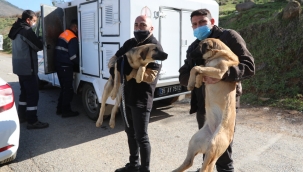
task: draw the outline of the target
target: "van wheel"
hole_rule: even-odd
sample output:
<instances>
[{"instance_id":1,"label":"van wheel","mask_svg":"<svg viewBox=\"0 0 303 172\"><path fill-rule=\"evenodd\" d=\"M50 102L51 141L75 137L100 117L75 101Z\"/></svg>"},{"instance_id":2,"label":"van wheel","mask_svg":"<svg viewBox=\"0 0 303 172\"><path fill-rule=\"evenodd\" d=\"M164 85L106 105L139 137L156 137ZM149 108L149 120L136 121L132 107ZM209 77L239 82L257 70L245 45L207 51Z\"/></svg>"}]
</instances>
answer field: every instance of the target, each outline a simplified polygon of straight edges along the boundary
<instances>
[{"instance_id":1,"label":"van wheel","mask_svg":"<svg viewBox=\"0 0 303 172\"><path fill-rule=\"evenodd\" d=\"M86 84L83 86L82 95L82 103L84 107L86 113L89 118L95 121L98 119L101 105L98 101L98 98L96 93L92 85L90 84ZM112 106L106 106L105 114L103 119L109 118L111 109L108 109L111 107L112 109Z\"/></svg>"}]
</instances>

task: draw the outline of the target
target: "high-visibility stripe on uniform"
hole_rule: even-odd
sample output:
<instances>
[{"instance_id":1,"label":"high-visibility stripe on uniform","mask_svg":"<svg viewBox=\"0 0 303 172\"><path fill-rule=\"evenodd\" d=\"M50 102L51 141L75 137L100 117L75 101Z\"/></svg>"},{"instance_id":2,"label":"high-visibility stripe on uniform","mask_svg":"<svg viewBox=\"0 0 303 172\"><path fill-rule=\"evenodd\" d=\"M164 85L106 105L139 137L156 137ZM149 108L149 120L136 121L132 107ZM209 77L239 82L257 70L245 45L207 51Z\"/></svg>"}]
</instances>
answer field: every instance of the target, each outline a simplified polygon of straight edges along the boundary
<instances>
[{"instance_id":1,"label":"high-visibility stripe on uniform","mask_svg":"<svg viewBox=\"0 0 303 172\"><path fill-rule=\"evenodd\" d=\"M59 38L63 39L67 44L71 39L76 38L76 36L73 32L69 30L65 30L64 32L59 35Z\"/></svg>"},{"instance_id":2,"label":"high-visibility stripe on uniform","mask_svg":"<svg viewBox=\"0 0 303 172\"><path fill-rule=\"evenodd\" d=\"M37 106L33 107L27 107L26 110L30 111L37 110Z\"/></svg>"},{"instance_id":3,"label":"high-visibility stripe on uniform","mask_svg":"<svg viewBox=\"0 0 303 172\"><path fill-rule=\"evenodd\" d=\"M70 57L70 60L72 60L76 58L78 56L74 55Z\"/></svg>"},{"instance_id":4,"label":"high-visibility stripe on uniform","mask_svg":"<svg viewBox=\"0 0 303 172\"><path fill-rule=\"evenodd\" d=\"M27 102L19 102L19 105L27 105Z\"/></svg>"},{"instance_id":5,"label":"high-visibility stripe on uniform","mask_svg":"<svg viewBox=\"0 0 303 172\"><path fill-rule=\"evenodd\" d=\"M56 46L55 49L56 49L68 52L68 49L65 48L60 46Z\"/></svg>"}]
</instances>

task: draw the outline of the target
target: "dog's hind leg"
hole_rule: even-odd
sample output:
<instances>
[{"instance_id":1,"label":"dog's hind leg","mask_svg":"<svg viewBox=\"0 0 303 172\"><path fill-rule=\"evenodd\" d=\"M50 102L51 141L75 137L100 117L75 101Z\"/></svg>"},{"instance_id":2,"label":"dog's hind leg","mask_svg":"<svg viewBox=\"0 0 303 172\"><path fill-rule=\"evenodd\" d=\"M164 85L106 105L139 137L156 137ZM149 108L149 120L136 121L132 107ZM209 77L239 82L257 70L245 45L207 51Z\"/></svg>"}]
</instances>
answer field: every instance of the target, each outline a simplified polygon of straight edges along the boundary
<instances>
[{"instance_id":1,"label":"dog's hind leg","mask_svg":"<svg viewBox=\"0 0 303 172\"><path fill-rule=\"evenodd\" d=\"M187 155L184 161L181 166L174 170L172 171L175 172L182 172L186 170L187 169L192 166L193 162L193 161L195 157L199 152L199 148L197 147L193 147L189 146L189 148L187 152Z\"/></svg>"},{"instance_id":2,"label":"dog's hind leg","mask_svg":"<svg viewBox=\"0 0 303 172\"><path fill-rule=\"evenodd\" d=\"M111 93L111 98L113 101L116 97L120 87L120 77L121 79L120 73L117 69L117 64L115 64L115 74L114 83L114 87Z\"/></svg>"},{"instance_id":3,"label":"dog's hind leg","mask_svg":"<svg viewBox=\"0 0 303 172\"><path fill-rule=\"evenodd\" d=\"M180 167L173 171L174 172L182 172L192 166L194 158L198 153L205 153L207 148L208 141L211 137L211 132L208 127L208 125L203 126L198 132L193 135L189 143L187 154L187 155L183 163Z\"/></svg>"},{"instance_id":4,"label":"dog's hind leg","mask_svg":"<svg viewBox=\"0 0 303 172\"><path fill-rule=\"evenodd\" d=\"M225 131L227 129L221 128L219 130L215 132L214 137L210 140L207 151L205 154L205 156L202 168L200 168L204 171L208 172L212 172L214 168L215 164L220 156L225 152L229 145L231 141L231 137L229 133Z\"/></svg>"},{"instance_id":5,"label":"dog's hind leg","mask_svg":"<svg viewBox=\"0 0 303 172\"><path fill-rule=\"evenodd\" d=\"M213 172L214 168L215 165L218 159L222 154L221 153L218 157L218 153L217 155L213 150L211 150L205 153L205 155L204 160L202 165L202 169L201 167L200 172Z\"/></svg>"},{"instance_id":6,"label":"dog's hind leg","mask_svg":"<svg viewBox=\"0 0 303 172\"><path fill-rule=\"evenodd\" d=\"M115 127L115 118L120 104L122 96L122 91L120 88L116 98L114 107L112 108L110 121L109 124L110 127L113 128Z\"/></svg>"},{"instance_id":7,"label":"dog's hind leg","mask_svg":"<svg viewBox=\"0 0 303 172\"><path fill-rule=\"evenodd\" d=\"M111 75L110 77L106 83L104 87L104 90L102 96L101 102L101 106L98 119L96 123L96 127L100 127L101 126L103 122L103 118L105 110L106 101L108 98L113 88L113 79Z\"/></svg>"}]
</instances>

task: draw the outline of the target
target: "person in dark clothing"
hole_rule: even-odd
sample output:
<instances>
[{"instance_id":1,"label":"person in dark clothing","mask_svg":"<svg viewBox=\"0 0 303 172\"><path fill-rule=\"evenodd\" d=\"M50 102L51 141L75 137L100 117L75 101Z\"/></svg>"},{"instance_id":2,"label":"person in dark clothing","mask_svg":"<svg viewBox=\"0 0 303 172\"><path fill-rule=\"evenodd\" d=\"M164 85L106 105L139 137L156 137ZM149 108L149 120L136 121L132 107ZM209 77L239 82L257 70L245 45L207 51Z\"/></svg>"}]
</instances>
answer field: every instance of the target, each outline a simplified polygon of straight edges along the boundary
<instances>
[{"instance_id":1,"label":"person in dark clothing","mask_svg":"<svg viewBox=\"0 0 303 172\"><path fill-rule=\"evenodd\" d=\"M137 84L134 78L125 83L124 89L125 101L125 105L126 117L129 124L128 128L124 119L125 129L128 139L129 153L130 151L129 162L125 166L115 171L116 172L149 172L150 158L151 148L150 144L147 130L150 117L150 113L152 108L154 92L158 79L158 74L161 68L161 65L157 63L149 63L142 82ZM152 25L151 19L145 16L138 16L135 21L134 28L134 37L126 41L120 49L116 52L115 56L118 57L123 56L117 60L118 68L121 74L121 62L124 54L131 49L138 46L150 43L157 44L160 50L162 51L162 47L153 35L152 33L154 29ZM131 68L127 60L125 58L123 69L124 76L130 74L134 69ZM113 76L113 68L111 68L110 72ZM139 153L141 160L141 166L139 163ZM124 112L121 104L121 113L125 113ZM155 78L151 81L150 78Z\"/></svg>"},{"instance_id":2,"label":"person in dark clothing","mask_svg":"<svg viewBox=\"0 0 303 172\"><path fill-rule=\"evenodd\" d=\"M18 113L19 119L21 123L27 121L27 129L35 129L46 128L50 124L39 121L37 115L37 109L39 97L38 80L38 65L37 52L43 49L43 44L41 40L37 37L31 27L35 26L37 19L36 15L33 11L29 10L25 10L22 14L22 18L17 20L13 25L10 31L8 36L12 41L12 55L13 73L18 75L21 92L19 98Z\"/></svg>"},{"instance_id":3,"label":"person in dark clothing","mask_svg":"<svg viewBox=\"0 0 303 172\"><path fill-rule=\"evenodd\" d=\"M197 48L201 40L203 40L206 38L215 38L219 39L224 43L238 56L240 63L238 66L230 67L223 77L222 81L231 82L238 82L237 88L236 107L237 112L240 104L240 96L242 93L241 80L251 77L255 74L255 69L254 58L248 50L245 42L241 36L235 31L230 29L226 29L220 28L215 25L215 21L212 17L210 12L206 9L199 9L191 13L191 21L194 35L197 39L190 45L187 51L187 57L183 66L179 70L179 80L182 86L187 86L190 74L190 70L197 65L205 65L204 59L200 58L191 57L191 53ZM203 85L199 88L195 88L191 93L191 103L190 114L195 113L196 111L196 116L198 124L199 130L203 127L205 120L205 85ZM216 164L217 171L222 172L229 172L234 171L232 155L232 142L227 149L217 161ZM203 79L205 84L213 84L220 81L219 79L211 78L205 76Z\"/></svg>"},{"instance_id":4,"label":"person in dark clothing","mask_svg":"<svg viewBox=\"0 0 303 172\"><path fill-rule=\"evenodd\" d=\"M69 29L67 29L62 33L60 35L58 39L57 44L55 48L55 62L56 70L60 84L61 90L58 100L57 109L56 113L64 118L65 117L74 117L80 114L76 111L72 111L70 106L74 94L73 87L73 72L79 72L74 70L79 68L79 47L77 35L78 35L78 27L77 20L72 20L70 24Z\"/></svg>"}]
</instances>

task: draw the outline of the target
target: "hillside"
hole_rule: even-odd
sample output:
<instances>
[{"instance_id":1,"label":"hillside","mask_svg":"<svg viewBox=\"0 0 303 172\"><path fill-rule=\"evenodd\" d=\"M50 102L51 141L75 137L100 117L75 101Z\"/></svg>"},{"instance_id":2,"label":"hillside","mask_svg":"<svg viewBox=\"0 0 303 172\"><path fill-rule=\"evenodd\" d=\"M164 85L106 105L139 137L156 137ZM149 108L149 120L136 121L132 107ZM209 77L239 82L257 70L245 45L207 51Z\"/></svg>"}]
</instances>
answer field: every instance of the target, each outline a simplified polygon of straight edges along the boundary
<instances>
[{"instance_id":1,"label":"hillside","mask_svg":"<svg viewBox=\"0 0 303 172\"><path fill-rule=\"evenodd\" d=\"M241 99L253 104L266 105L270 105L290 109L303 110L303 79L302 75L303 71L302 65L303 61L303 50L302 45L303 41L303 21L302 17L297 18L290 20L281 20L281 13L283 8L287 5L287 1L257 3L255 7L249 10L239 13L231 10L220 17L220 25L221 27L233 29L239 32L245 40L248 48L254 57L256 66L256 74L254 77L243 82L244 94Z\"/></svg>"},{"instance_id":2,"label":"hillside","mask_svg":"<svg viewBox=\"0 0 303 172\"><path fill-rule=\"evenodd\" d=\"M21 15L23 11L23 9L21 9L4 0L0 0L0 17L4 17L16 15Z\"/></svg>"}]
</instances>

